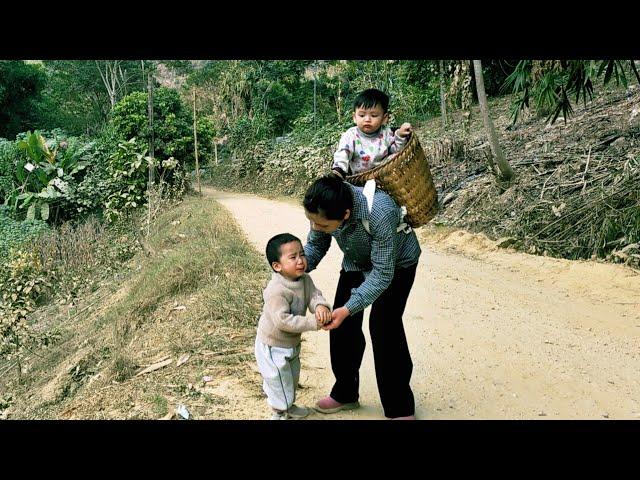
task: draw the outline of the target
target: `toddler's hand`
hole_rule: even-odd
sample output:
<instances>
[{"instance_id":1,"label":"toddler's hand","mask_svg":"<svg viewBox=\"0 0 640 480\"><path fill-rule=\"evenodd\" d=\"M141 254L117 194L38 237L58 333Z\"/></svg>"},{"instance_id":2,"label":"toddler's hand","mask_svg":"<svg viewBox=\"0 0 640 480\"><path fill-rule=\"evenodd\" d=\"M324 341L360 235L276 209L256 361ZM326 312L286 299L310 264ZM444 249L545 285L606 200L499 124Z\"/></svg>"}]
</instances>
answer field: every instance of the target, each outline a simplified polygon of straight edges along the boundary
<instances>
[{"instance_id":1,"label":"toddler's hand","mask_svg":"<svg viewBox=\"0 0 640 480\"><path fill-rule=\"evenodd\" d=\"M325 305L321 305L316 307L315 312L316 319L320 327L321 326L325 325L331 321L331 312Z\"/></svg>"},{"instance_id":2,"label":"toddler's hand","mask_svg":"<svg viewBox=\"0 0 640 480\"><path fill-rule=\"evenodd\" d=\"M405 122L397 129L396 133L401 137L405 137L409 136L412 132L412 126L409 122Z\"/></svg>"},{"instance_id":3,"label":"toddler's hand","mask_svg":"<svg viewBox=\"0 0 640 480\"><path fill-rule=\"evenodd\" d=\"M326 329L326 325L321 321L320 320L316 320L317 324L317 329L319 330L323 329L322 330Z\"/></svg>"}]
</instances>

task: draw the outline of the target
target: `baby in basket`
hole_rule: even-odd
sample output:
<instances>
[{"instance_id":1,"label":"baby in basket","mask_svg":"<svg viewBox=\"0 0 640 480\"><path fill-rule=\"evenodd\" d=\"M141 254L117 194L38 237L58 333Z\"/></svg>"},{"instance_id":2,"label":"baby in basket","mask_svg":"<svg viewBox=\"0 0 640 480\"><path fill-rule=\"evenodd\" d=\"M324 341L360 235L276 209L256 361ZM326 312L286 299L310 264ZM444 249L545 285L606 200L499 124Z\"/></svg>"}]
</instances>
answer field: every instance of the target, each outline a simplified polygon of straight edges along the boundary
<instances>
[{"instance_id":1,"label":"baby in basket","mask_svg":"<svg viewBox=\"0 0 640 480\"><path fill-rule=\"evenodd\" d=\"M412 132L412 127L410 123L404 123L394 132L386 124L389 118L388 110L389 98L384 92L376 89L369 89L360 93L356 98L353 105L354 110L353 119L356 126L350 128L342 135L336 151L331 169L333 173L344 180L348 175L360 173L371 169L384 162L388 156L401 150L409 138Z\"/></svg>"}]
</instances>

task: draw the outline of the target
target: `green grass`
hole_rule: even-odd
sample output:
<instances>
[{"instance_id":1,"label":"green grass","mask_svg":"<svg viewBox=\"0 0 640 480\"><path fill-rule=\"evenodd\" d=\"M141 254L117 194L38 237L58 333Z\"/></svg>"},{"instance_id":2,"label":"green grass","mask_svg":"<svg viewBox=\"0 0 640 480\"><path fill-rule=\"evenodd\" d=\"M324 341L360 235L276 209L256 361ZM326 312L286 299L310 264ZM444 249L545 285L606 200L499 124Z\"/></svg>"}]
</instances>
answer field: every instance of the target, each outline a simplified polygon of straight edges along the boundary
<instances>
[{"instance_id":1,"label":"green grass","mask_svg":"<svg viewBox=\"0 0 640 480\"><path fill-rule=\"evenodd\" d=\"M154 394L151 399L152 407L153 412L159 417L164 417L168 412L168 403L167 399L163 396L158 394Z\"/></svg>"}]
</instances>

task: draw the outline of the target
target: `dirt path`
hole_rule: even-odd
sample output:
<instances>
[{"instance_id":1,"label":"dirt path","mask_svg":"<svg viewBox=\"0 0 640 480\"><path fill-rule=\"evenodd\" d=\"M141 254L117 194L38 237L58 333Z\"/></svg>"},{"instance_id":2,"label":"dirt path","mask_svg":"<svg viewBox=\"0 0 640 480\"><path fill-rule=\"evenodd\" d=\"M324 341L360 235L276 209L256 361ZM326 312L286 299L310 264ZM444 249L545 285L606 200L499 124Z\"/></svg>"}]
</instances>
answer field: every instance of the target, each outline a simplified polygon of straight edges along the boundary
<instances>
[{"instance_id":1,"label":"dirt path","mask_svg":"<svg viewBox=\"0 0 640 480\"><path fill-rule=\"evenodd\" d=\"M640 419L640 275L622 266L552 259L499 250L480 237L459 232L437 241L419 232L423 249L415 282L404 317L414 367L412 381L419 419ZM273 201L250 195L226 193L205 188L206 195L211 195L232 213L258 251L262 252L267 241L273 234L288 231L305 240L309 228L301 207L293 201ZM333 381L329 358L329 336L325 331L303 335L301 388L298 403L309 405L319 396L328 393ZM384 419L377 391L368 331L367 310L364 317L367 346L361 370L361 410L326 416L314 413L313 419ZM329 300L333 299L342 254L334 242L327 256L311 276ZM242 418L265 418L265 404L258 401L243 403Z\"/></svg>"}]
</instances>

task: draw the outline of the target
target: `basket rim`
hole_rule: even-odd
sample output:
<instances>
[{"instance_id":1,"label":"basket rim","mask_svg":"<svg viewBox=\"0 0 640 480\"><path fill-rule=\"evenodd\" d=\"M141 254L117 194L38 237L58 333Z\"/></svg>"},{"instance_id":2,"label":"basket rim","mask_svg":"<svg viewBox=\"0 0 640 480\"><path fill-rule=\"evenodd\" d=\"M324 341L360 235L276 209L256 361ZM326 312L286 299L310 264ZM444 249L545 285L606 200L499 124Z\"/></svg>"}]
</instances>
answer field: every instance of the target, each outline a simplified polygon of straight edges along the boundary
<instances>
[{"instance_id":1,"label":"basket rim","mask_svg":"<svg viewBox=\"0 0 640 480\"><path fill-rule=\"evenodd\" d=\"M354 180L359 177L365 175L373 175L379 171L390 163L394 161L414 143L420 144L417 138L417 136L414 131L407 142L401 150L391 155L382 163L373 168L360 173L350 175L344 178L347 181Z\"/></svg>"}]
</instances>

